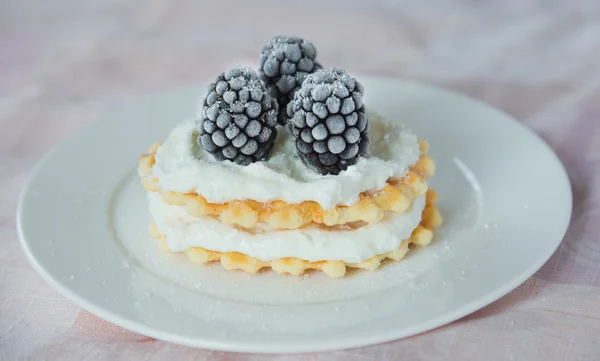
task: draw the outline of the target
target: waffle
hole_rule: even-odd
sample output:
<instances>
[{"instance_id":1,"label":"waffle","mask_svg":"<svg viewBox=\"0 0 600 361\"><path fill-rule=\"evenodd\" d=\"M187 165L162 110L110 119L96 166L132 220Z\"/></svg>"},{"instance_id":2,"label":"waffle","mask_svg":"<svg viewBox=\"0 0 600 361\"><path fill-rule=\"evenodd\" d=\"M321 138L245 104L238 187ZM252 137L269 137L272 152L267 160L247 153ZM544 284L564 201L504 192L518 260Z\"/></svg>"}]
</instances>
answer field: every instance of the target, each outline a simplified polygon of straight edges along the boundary
<instances>
[{"instance_id":1,"label":"waffle","mask_svg":"<svg viewBox=\"0 0 600 361\"><path fill-rule=\"evenodd\" d=\"M142 155L139 160L138 170L144 188L149 191L161 193L163 202L172 205L186 207L189 214L195 217L208 216L218 218L222 223L248 228L255 228L259 223L266 224L272 229L296 229L310 223L317 223L329 226L340 225L355 222L375 223L382 219L386 211L402 213L409 209L415 198L425 195L428 188L426 179L434 174L435 162L427 155L428 147L427 141L421 140L420 144L421 156L417 163L409 169L408 173L400 180L389 180L383 189L373 192L365 192L360 195L358 201L350 206L338 206L334 208L325 210L317 202L307 201L296 204L290 204L279 200L267 203L263 203L252 200L239 200L218 204L209 202L199 194L193 193L179 193L171 191L162 191L158 186L158 179L152 176L152 168L155 162L155 155L161 144L157 143L150 148L147 154Z\"/></svg>"},{"instance_id":2,"label":"waffle","mask_svg":"<svg viewBox=\"0 0 600 361\"><path fill-rule=\"evenodd\" d=\"M285 258L268 261L263 261L238 252L217 252L198 247L189 248L183 252L191 261L204 264L218 260L226 270L242 270L255 275L262 269L269 268L280 274L302 275L309 270L319 270L333 278L339 278L344 276L349 268L369 270L375 270L387 259L394 261L398 261L404 257L408 251L410 243L419 246L424 246L430 243L433 237L433 230L442 223L442 218L436 206L437 200L437 193L430 189L426 195L426 205L423 211L421 223L412 233L409 239L402 241L398 249L382 254L377 255L360 263L347 263L339 260L311 262L296 258ZM170 252L166 242L166 236L159 233L154 223L150 224L150 233L160 241L160 249L165 252Z\"/></svg>"}]
</instances>

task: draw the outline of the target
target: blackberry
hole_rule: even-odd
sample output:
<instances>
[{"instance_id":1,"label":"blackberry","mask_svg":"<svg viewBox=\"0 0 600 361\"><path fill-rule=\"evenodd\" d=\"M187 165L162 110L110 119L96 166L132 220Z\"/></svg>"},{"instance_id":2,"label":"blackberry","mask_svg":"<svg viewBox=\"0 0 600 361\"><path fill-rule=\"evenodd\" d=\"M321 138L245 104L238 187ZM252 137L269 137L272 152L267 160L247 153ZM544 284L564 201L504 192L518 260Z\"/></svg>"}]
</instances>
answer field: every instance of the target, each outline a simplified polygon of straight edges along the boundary
<instances>
[{"instance_id":1,"label":"blackberry","mask_svg":"<svg viewBox=\"0 0 600 361\"><path fill-rule=\"evenodd\" d=\"M322 174L338 174L357 162L358 158L367 152L369 145L368 131L369 125L362 99L364 90L362 85L343 70L336 68L330 68L317 71L307 77L301 88L287 107L286 111L289 118L289 124L292 132L295 137L295 143L300 157L307 166Z\"/></svg>"},{"instance_id":2,"label":"blackberry","mask_svg":"<svg viewBox=\"0 0 600 361\"><path fill-rule=\"evenodd\" d=\"M234 67L218 76L214 82L210 84L207 95L204 100L198 124L199 133L198 143L216 159L220 161L229 160L242 165L247 165L253 162L264 160L268 158L268 154L273 147L277 132L276 128L277 122L278 105L275 99L270 96L263 82L252 69L245 67Z\"/></svg>"},{"instance_id":3,"label":"blackberry","mask_svg":"<svg viewBox=\"0 0 600 361\"><path fill-rule=\"evenodd\" d=\"M280 108L279 119L279 124L284 125L287 121L285 107L293 98L295 93L301 86L307 75L317 70L322 68L320 64L316 62L316 49L312 43L298 37L276 36L264 45L259 58L259 76L265 83L271 95L277 99Z\"/></svg>"}]
</instances>

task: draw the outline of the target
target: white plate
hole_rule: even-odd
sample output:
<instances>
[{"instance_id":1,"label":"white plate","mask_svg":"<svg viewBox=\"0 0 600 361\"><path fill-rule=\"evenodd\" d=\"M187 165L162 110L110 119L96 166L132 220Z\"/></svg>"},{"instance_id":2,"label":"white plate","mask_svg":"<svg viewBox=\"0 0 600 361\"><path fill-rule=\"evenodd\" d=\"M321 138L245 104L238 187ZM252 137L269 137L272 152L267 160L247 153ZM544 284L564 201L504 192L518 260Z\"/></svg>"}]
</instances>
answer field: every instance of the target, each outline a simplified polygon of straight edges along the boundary
<instances>
[{"instance_id":1,"label":"white plate","mask_svg":"<svg viewBox=\"0 0 600 361\"><path fill-rule=\"evenodd\" d=\"M379 112L403 122L431 143L431 153L437 164L437 174L430 184L440 192L440 206L445 222L430 246L415 251L404 260L373 272L359 272L338 281L317 273L303 278L278 275L270 271L258 276L225 271L218 265L207 267L190 263L184 256L161 254L147 231L149 219L145 197L135 172L138 158L152 142L163 140L176 123L195 114L202 88L189 88L151 96L85 128L74 137L56 148L38 165L22 196L18 213L18 224L22 245L34 267L58 290L82 307L106 320L151 337L204 348L244 352L304 352L356 347L398 339L435 328L469 314L508 293L538 270L557 248L569 223L572 199L568 178L559 160L544 142L513 118L478 102L436 88L395 80L360 78L366 89L366 104Z\"/></svg>"}]
</instances>

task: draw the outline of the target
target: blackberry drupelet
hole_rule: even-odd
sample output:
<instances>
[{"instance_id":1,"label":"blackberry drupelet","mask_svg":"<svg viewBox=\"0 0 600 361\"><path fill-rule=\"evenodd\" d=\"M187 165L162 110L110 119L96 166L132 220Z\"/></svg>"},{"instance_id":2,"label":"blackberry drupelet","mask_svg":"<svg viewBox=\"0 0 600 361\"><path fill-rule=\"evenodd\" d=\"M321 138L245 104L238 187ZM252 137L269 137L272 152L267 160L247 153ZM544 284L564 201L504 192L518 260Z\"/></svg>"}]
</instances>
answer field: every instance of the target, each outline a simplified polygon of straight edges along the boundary
<instances>
[{"instance_id":1,"label":"blackberry drupelet","mask_svg":"<svg viewBox=\"0 0 600 361\"><path fill-rule=\"evenodd\" d=\"M312 73L322 68L320 64L316 62L316 49L312 43L298 37L276 36L264 45L259 58L259 76L265 83L271 95L277 99L280 108L279 119L279 124L284 125L287 121L285 107L293 98L295 93L301 86L307 75Z\"/></svg>"},{"instance_id":2,"label":"blackberry drupelet","mask_svg":"<svg viewBox=\"0 0 600 361\"><path fill-rule=\"evenodd\" d=\"M268 159L268 154L273 147L277 132L276 128L277 124L278 105L276 100L268 93L263 82L251 68L243 67L234 67L218 76L214 82L210 84L207 95L203 102L203 106L198 123L199 134L198 143L216 159L220 161L229 160L242 165L247 165L254 162Z\"/></svg>"},{"instance_id":3,"label":"blackberry drupelet","mask_svg":"<svg viewBox=\"0 0 600 361\"><path fill-rule=\"evenodd\" d=\"M369 125L362 99L364 90L362 85L343 70L337 68L321 69L308 76L294 98L288 105L286 110L291 130L296 139L296 147L300 157L307 166L324 175L329 174L336 175L357 162L358 158L367 152L369 145L368 131Z\"/></svg>"}]
</instances>

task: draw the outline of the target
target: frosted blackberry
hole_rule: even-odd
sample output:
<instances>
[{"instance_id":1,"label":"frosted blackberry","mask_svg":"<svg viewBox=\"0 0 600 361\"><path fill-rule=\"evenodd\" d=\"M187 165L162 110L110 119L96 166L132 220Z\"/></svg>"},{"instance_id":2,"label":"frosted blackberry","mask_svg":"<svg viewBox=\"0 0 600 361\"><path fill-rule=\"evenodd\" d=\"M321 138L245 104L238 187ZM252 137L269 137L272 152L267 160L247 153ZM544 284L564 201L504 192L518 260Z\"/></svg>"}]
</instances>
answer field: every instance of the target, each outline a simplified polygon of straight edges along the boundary
<instances>
[{"instance_id":1,"label":"frosted blackberry","mask_svg":"<svg viewBox=\"0 0 600 361\"><path fill-rule=\"evenodd\" d=\"M234 67L218 76L214 82L210 84L207 95L204 100L198 124L199 135L198 143L219 161L230 160L243 166L257 161L266 160L276 137L278 106L277 102L267 91L263 82L252 69L244 67Z\"/></svg>"},{"instance_id":2,"label":"frosted blackberry","mask_svg":"<svg viewBox=\"0 0 600 361\"><path fill-rule=\"evenodd\" d=\"M367 152L369 145L368 131L370 123L366 117L362 99L364 90L361 84L341 69L330 68L319 70L308 76L294 98L288 105L286 111L291 129L294 136L299 156L307 166L322 174L338 174L357 162L358 158Z\"/></svg>"},{"instance_id":3,"label":"frosted blackberry","mask_svg":"<svg viewBox=\"0 0 600 361\"><path fill-rule=\"evenodd\" d=\"M321 68L320 64L316 62L316 49L312 43L298 37L276 36L263 47L259 60L259 76L265 83L269 91L277 100L280 108L279 119L279 124L284 125L287 120L285 109L286 105L293 99L295 93L301 86L307 75Z\"/></svg>"}]
</instances>

